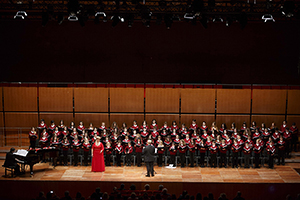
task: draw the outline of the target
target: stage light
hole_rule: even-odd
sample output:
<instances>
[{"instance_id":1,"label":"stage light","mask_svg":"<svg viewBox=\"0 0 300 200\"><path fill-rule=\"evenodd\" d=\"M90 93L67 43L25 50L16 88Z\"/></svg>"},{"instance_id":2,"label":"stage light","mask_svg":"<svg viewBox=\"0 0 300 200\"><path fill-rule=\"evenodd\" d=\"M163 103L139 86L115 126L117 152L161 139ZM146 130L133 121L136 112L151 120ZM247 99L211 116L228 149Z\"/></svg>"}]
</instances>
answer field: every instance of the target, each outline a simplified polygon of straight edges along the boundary
<instances>
[{"instance_id":1,"label":"stage light","mask_svg":"<svg viewBox=\"0 0 300 200\"><path fill-rule=\"evenodd\" d=\"M95 21L94 19L95 24L99 24L100 20L100 17L103 17L103 22L107 22L107 17L105 12L96 12L95 17Z\"/></svg>"},{"instance_id":2,"label":"stage light","mask_svg":"<svg viewBox=\"0 0 300 200\"><path fill-rule=\"evenodd\" d=\"M122 16L117 15L113 15L111 18L112 21L113 19L112 26L114 27L120 22L118 21L124 22L125 21L124 18L120 17Z\"/></svg>"},{"instance_id":3,"label":"stage light","mask_svg":"<svg viewBox=\"0 0 300 200\"><path fill-rule=\"evenodd\" d=\"M195 17L196 16L192 13L185 13L184 18L185 19L193 20Z\"/></svg>"},{"instance_id":4,"label":"stage light","mask_svg":"<svg viewBox=\"0 0 300 200\"><path fill-rule=\"evenodd\" d=\"M78 21L78 18L74 12L71 12L68 18L69 21Z\"/></svg>"},{"instance_id":5,"label":"stage light","mask_svg":"<svg viewBox=\"0 0 300 200\"><path fill-rule=\"evenodd\" d=\"M233 22L232 18L228 17L226 20L226 25L225 23L226 27L229 27Z\"/></svg>"},{"instance_id":6,"label":"stage light","mask_svg":"<svg viewBox=\"0 0 300 200\"><path fill-rule=\"evenodd\" d=\"M285 5L281 7L282 11L282 14L287 17L291 17L294 16L295 3L292 1L285 1L284 4Z\"/></svg>"},{"instance_id":7,"label":"stage light","mask_svg":"<svg viewBox=\"0 0 300 200\"><path fill-rule=\"evenodd\" d=\"M265 24L268 20L269 21L275 22L275 21L272 15L270 14L266 14L262 16L262 20L264 20Z\"/></svg>"},{"instance_id":8,"label":"stage light","mask_svg":"<svg viewBox=\"0 0 300 200\"><path fill-rule=\"evenodd\" d=\"M212 19L214 20L211 21L216 22L223 22L224 20L219 16Z\"/></svg>"},{"instance_id":9,"label":"stage light","mask_svg":"<svg viewBox=\"0 0 300 200\"><path fill-rule=\"evenodd\" d=\"M27 13L24 11L18 11L14 17L14 19L22 19L22 20L26 18L27 17Z\"/></svg>"}]
</instances>

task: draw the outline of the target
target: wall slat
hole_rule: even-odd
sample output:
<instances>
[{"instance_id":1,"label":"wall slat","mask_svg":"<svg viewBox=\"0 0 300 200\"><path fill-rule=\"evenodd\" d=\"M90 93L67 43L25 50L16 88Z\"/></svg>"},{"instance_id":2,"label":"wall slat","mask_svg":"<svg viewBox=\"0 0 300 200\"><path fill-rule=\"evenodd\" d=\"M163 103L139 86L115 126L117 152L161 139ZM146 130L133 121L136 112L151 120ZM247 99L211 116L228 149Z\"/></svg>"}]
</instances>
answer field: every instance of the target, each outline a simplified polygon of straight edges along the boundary
<instances>
[{"instance_id":1,"label":"wall slat","mask_svg":"<svg viewBox=\"0 0 300 200\"><path fill-rule=\"evenodd\" d=\"M29 113L5 112L5 126L8 127L37 127L38 123L38 113Z\"/></svg>"},{"instance_id":2,"label":"wall slat","mask_svg":"<svg viewBox=\"0 0 300 200\"><path fill-rule=\"evenodd\" d=\"M146 88L146 112L173 112L178 113L179 111L179 97L180 93L179 89L174 89L154 88Z\"/></svg>"},{"instance_id":3,"label":"wall slat","mask_svg":"<svg viewBox=\"0 0 300 200\"><path fill-rule=\"evenodd\" d=\"M143 112L144 110L144 89L142 88L110 88L110 111L113 112Z\"/></svg>"},{"instance_id":4,"label":"wall slat","mask_svg":"<svg viewBox=\"0 0 300 200\"><path fill-rule=\"evenodd\" d=\"M3 88L4 96L4 107L5 111L37 111L37 88L33 87L5 87Z\"/></svg>"},{"instance_id":5,"label":"wall slat","mask_svg":"<svg viewBox=\"0 0 300 200\"><path fill-rule=\"evenodd\" d=\"M71 88L52 88L40 87L39 90L39 105L40 111L62 111L69 112L73 111L73 89Z\"/></svg>"},{"instance_id":6,"label":"wall slat","mask_svg":"<svg viewBox=\"0 0 300 200\"><path fill-rule=\"evenodd\" d=\"M181 89L181 112L184 113L214 113L215 111L215 89Z\"/></svg>"},{"instance_id":7,"label":"wall slat","mask_svg":"<svg viewBox=\"0 0 300 200\"><path fill-rule=\"evenodd\" d=\"M217 113L250 113L251 95L251 90L249 89L217 89Z\"/></svg>"},{"instance_id":8,"label":"wall slat","mask_svg":"<svg viewBox=\"0 0 300 200\"><path fill-rule=\"evenodd\" d=\"M75 112L108 112L108 89L106 88L74 88L74 100Z\"/></svg>"},{"instance_id":9,"label":"wall slat","mask_svg":"<svg viewBox=\"0 0 300 200\"><path fill-rule=\"evenodd\" d=\"M300 114L300 102L299 104L300 98L300 91L298 90L288 90L288 100L287 113L290 114Z\"/></svg>"}]
</instances>

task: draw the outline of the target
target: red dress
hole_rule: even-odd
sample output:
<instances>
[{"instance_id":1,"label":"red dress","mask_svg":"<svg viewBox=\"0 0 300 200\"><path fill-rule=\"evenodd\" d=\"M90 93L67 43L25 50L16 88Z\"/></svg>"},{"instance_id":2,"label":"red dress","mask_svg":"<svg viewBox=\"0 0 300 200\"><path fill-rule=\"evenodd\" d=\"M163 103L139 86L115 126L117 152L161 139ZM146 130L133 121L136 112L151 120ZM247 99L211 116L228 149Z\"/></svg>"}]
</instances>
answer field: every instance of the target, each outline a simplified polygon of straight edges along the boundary
<instances>
[{"instance_id":1,"label":"red dress","mask_svg":"<svg viewBox=\"0 0 300 200\"><path fill-rule=\"evenodd\" d=\"M104 147L102 143L100 141L100 145L98 145L97 147L96 142L95 142L92 147L93 151L92 166L92 170L90 171L95 172L103 172L105 171L104 154L103 156L104 148ZM100 152L100 151L102 151L101 155Z\"/></svg>"}]
</instances>

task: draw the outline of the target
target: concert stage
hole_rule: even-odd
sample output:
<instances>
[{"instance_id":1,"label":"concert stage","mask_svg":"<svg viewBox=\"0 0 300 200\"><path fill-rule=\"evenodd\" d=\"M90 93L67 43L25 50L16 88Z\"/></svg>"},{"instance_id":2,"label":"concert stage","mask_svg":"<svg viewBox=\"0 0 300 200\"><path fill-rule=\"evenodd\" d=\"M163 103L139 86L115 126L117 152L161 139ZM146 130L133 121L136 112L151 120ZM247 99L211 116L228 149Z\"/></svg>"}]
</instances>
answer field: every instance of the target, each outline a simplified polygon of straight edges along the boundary
<instances>
[{"instance_id":1,"label":"concert stage","mask_svg":"<svg viewBox=\"0 0 300 200\"><path fill-rule=\"evenodd\" d=\"M178 198L183 189L188 191L190 195L196 195L199 191L204 197L211 191L217 199L221 193L225 193L230 200L235 196L237 191L241 191L243 196L247 199L269 199L284 199L288 193L295 197L299 192L300 180L300 176L295 169L300 168L300 163L288 163L284 166L275 166L275 169L262 168L258 169L248 169L240 168L236 169L228 168L202 168L198 167L192 168L179 168L171 169L155 166L156 173L154 177L145 178L146 168L133 166L129 167L106 167L106 172L91 172L91 167L77 166L79 167L69 166L57 166L55 169L47 163L34 164L34 176L31 178L27 168L27 173L19 177L13 178L6 178L2 176L0 179L1 187L0 199L31 199L37 197L40 190L46 193L51 190L54 190L58 196L62 197L65 190L69 190L71 195L75 197L76 192L80 191L86 198L92 194L96 187L100 187L102 192L111 192L114 186L119 188L121 183L124 183L127 190L133 182L140 191L146 183L150 184L151 190L156 190L161 183L167 188L170 194L176 194ZM4 168L1 168L0 173L4 176ZM4 161L0 161L1 166Z\"/></svg>"}]
</instances>

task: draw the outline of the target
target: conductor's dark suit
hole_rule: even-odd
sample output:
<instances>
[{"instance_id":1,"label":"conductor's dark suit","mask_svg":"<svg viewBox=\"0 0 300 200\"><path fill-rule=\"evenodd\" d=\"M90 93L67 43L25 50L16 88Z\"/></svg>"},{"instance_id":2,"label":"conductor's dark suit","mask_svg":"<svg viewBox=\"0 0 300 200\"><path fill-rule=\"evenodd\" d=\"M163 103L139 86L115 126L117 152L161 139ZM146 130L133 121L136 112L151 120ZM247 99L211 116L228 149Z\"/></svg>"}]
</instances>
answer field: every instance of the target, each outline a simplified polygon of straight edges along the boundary
<instances>
[{"instance_id":1,"label":"conductor's dark suit","mask_svg":"<svg viewBox=\"0 0 300 200\"><path fill-rule=\"evenodd\" d=\"M143 149L145 164L146 162L147 171L147 175L148 177L151 173L151 175L154 176L153 164L155 159L154 158L155 151L155 147L151 145L149 145L147 146Z\"/></svg>"}]
</instances>

